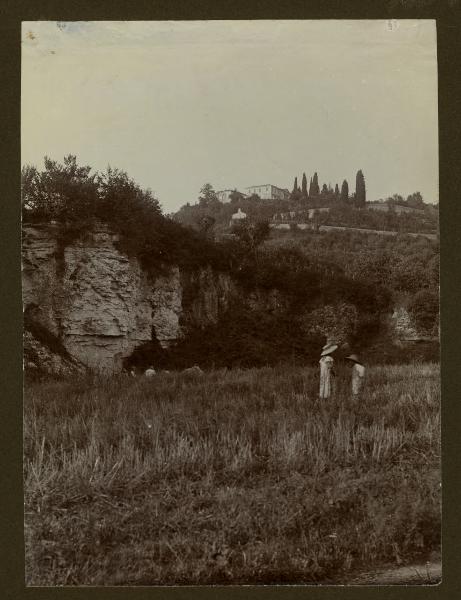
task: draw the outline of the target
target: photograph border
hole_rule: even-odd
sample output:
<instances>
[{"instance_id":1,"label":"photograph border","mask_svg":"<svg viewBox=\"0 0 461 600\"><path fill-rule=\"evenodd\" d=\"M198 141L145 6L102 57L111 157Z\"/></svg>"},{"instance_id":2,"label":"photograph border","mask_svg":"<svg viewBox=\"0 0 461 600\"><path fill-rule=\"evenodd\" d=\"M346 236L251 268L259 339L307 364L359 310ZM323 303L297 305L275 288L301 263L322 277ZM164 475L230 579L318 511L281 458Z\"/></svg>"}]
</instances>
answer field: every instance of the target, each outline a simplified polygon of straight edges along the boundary
<instances>
[{"instance_id":1,"label":"photograph border","mask_svg":"<svg viewBox=\"0 0 461 600\"><path fill-rule=\"evenodd\" d=\"M461 420L460 347L461 317L459 307L461 284L461 201L457 196L461 191L460 121L459 108L461 89L458 67L461 54L461 9L459 0L385 0L381 2L318 0L308 3L267 1L264 5L238 1L229 3L206 0L198 6L192 2L138 2L135 6L120 2L77 0L64 6L56 0L35 3L18 0L3 7L0 22L4 52L1 104L3 120L1 143L2 216L0 224L1 337L0 356L2 389L1 398L1 473L2 491L0 505L0 586L5 598L51 598L57 595L66 598L161 598L167 600L189 598L352 598L418 598L451 599L461 595L459 560L461 556L461 530L458 512L461 501L459 478L461 463L460 424ZM439 88L439 178L441 267L441 346L443 514L442 525L442 583L435 586L206 586L156 587L86 587L51 588L25 587L24 572L22 453L22 348L20 195L20 141L21 21L46 20L170 20L247 19L378 19L432 18L436 20Z\"/></svg>"}]
</instances>

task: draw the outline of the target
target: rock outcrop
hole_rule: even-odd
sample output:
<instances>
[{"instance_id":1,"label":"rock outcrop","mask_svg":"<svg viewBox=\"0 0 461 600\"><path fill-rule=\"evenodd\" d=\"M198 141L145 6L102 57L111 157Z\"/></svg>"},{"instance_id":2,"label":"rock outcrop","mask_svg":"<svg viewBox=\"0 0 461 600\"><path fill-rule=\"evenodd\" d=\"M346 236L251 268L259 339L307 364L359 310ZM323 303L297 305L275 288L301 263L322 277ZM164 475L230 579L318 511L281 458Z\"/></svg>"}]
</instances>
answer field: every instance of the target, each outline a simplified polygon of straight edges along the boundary
<instances>
[{"instance_id":1,"label":"rock outcrop","mask_svg":"<svg viewBox=\"0 0 461 600\"><path fill-rule=\"evenodd\" d=\"M236 300L241 301L251 310L273 312L286 311L288 298L278 290L255 290L245 293L229 275L204 268L193 271L183 271L172 265L160 276L155 277L143 270L137 258L129 258L117 249L118 237L102 225L87 234L65 244L60 241L62 231L57 225L25 225L23 232L23 300L25 315L25 365L49 372L71 373L86 367L107 372L121 370L124 359L132 354L135 349L147 342L157 340L162 347L166 348L192 331L219 323L220 318ZM388 320L388 329L394 342L403 343L422 339L408 312L400 306Z\"/></svg>"},{"instance_id":2,"label":"rock outcrop","mask_svg":"<svg viewBox=\"0 0 461 600\"><path fill-rule=\"evenodd\" d=\"M64 247L59 243L59 228L50 225L24 226L23 249L23 303L30 319L58 338L69 355L86 366L104 371L121 369L123 359L142 343L156 338L164 348L183 337L191 327L202 327L218 321L219 314L227 308L232 298L238 293L235 285L227 275L204 268L194 273L181 273L178 267L170 267L164 275L154 278L143 270L136 258L129 258L116 249L118 238L103 226Z\"/></svg>"},{"instance_id":3,"label":"rock outcrop","mask_svg":"<svg viewBox=\"0 0 461 600\"><path fill-rule=\"evenodd\" d=\"M85 366L77 360L73 358L65 351L59 351L48 344L43 340L37 339L31 331L25 330L23 338L24 346L24 366L25 368L38 374L55 375L74 375L83 373L85 370Z\"/></svg>"},{"instance_id":4,"label":"rock outcrop","mask_svg":"<svg viewBox=\"0 0 461 600\"><path fill-rule=\"evenodd\" d=\"M418 339L420 335L413 322L409 313L406 308L402 306L397 306L392 314L391 320L393 326L396 339L400 341L413 341Z\"/></svg>"},{"instance_id":5,"label":"rock outcrop","mask_svg":"<svg viewBox=\"0 0 461 600\"><path fill-rule=\"evenodd\" d=\"M429 338L419 331L410 314L404 306L396 306L392 314L390 322L391 326L391 330L395 341L399 343L421 341Z\"/></svg>"}]
</instances>

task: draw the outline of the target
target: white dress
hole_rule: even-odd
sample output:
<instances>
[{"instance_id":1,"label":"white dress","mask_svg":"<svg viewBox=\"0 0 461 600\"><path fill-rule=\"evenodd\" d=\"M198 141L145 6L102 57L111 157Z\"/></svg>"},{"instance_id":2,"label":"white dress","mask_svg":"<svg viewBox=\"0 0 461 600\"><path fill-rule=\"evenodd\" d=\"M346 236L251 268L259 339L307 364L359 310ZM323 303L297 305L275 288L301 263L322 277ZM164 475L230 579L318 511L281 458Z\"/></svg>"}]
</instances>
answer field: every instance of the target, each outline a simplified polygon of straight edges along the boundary
<instances>
[{"instance_id":1,"label":"white dress","mask_svg":"<svg viewBox=\"0 0 461 600\"><path fill-rule=\"evenodd\" d=\"M332 391L332 379L333 375L332 372L334 360L330 355L328 355L321 358L319 362L320 366L320 383L319 398L330 398Z\"/></svg>"},{"instance_id":2,"label":"white dress","mask_svg":"<svg viewBox=\"0 0 461 600\"><path fill-rule=\"evenodd\" d=\"M362 386L365 373L365 368L362 364L354 363L352 370L352 395L358 395Z\"/></svg>"}]
</instances>

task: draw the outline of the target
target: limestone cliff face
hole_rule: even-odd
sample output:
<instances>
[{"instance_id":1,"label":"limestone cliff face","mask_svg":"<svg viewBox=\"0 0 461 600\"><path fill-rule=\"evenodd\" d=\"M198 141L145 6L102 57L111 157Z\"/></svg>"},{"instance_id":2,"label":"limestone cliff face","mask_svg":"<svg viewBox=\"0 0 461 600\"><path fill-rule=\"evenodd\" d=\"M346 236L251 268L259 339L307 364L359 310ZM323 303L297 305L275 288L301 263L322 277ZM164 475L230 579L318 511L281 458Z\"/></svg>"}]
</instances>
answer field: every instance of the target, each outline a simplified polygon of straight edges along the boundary
<instances>
[{"instance_id":1,"label":"limestone cliff face","mask_svg":"<svg viewBox=\"0 0 461 600\"><path fill-rule=\"evenodd\" d=\"M278 290L259 290L245 294L230 276L205 268L191 272L183 272L177 267L171 267L161 276L154 278L143 270L136 258L128 258L116 248L118 238L103 226L64 246L60 245L58 226L24 226L23 249L23 299L27 334L25 338L25 361L28 365L35 360L44 370L68 372L88 367L105 371L119 371L125 358L143 343L156 339L165 348L190 332L216 323L236 299L243 300L248 308L271 312L286 311L288 299ZM422 338L404 308L397 308L389 321L389 330L394 341L414 341Z\"/></svg>"},{"instance_id":2,"label":"limestone cliff face","mask_svg":"<svg viewBox=\"0 0 461 600\"><path fill-rule=\"evenodd\" d=\"M23 242L23 304L30 318L44 327L60 340L71 357L92 368L104 370L119 370L125 357L141 344L155 338L165 347L182 337L190 326L203 326L217 321L220 311L225 309L236 289L228 276L205 269L194 274L183 274L174 266L164 275L154 279L142 270L137 260L128 258L117 250L115 244L118 239L103 226L62 249L58 242L57 229L51 226L25 226Z\"/></svg>"},{"instance_id":3,"label":"limestone cliff face","mask_svg":"<svg viewBox=\"0 0 461 600\"><path fill-rule=\"evenodd\" d=\"M230 277L224 274L213 272L211 268L207 268L193 273L181 273L181 286L184 291L183 296L181 319L181 323L186 329L190 326L196 326L203 327L217 322L219 315L228 309L231 301L238 295L238 291L234 283Z\"/></svg>"}]
</instances>

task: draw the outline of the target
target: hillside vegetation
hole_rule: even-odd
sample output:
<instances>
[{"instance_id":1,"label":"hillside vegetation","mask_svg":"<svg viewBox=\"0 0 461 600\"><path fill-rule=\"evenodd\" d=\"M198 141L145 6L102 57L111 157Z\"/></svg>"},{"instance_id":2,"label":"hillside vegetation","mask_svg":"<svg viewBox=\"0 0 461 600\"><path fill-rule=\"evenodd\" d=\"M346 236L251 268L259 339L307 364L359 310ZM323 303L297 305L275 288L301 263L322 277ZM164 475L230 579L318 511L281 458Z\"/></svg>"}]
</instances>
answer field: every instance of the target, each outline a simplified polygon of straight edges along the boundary
<instances>
[{"instance_id":1,"label":"hillside vegetation","mask_svg":"<svg viewBox=\"0 0 461 600\"><path fill-rule=\"evenodd\" d=\"M433 365L370 368L362 399L354 403L349 395L349 374L339 369L337 395L323 404L317 404L318 370L293 368L212 371L198 378L184 374L162 374L153 379L125 377L68 381L28 382L25 389L24 453L26 569L28 585L89 585L345 583L358 571L423 562L440 554L440 409L439 370Z\"/></svg>"},{"instance_id":2,"label":"hillside vegetation","mask_svg":"<svg viewBox=\"0 0 461 600\"><path fill-rule=\"evenodd\" d=\"M43 170L39 171L35 166L26 165L22 172L22 219L24 224L49 223L59 225L60 244L62 249L84 235L99 223L105 223L120 236L119 249L128 255L137 257L144 268L155 274L162 273L166 265L179 265L186 269L193 269L207 264L219 269L228 269L229 257L223 246L215 244L203 238L191 229L187 229L163 215L160 203L150 190L144 190L124 172L110 167L104 172L92 172L91 166L79 166L75 156L69 154L61 164L45 157Z\"/></svg>"},{"instance_id":3,"label":"hillside vegetation","mask_svg":"<svg viewBox=\"0 0 461 600\"><path fill-rule=\"evenodd\" d=\"M318 191L314 195L304 196L300 193L292 193L289 199L262 199L255 194L247 198L238 192L232 193L229 202L220 201L210 184L205 184L197 201L183 205L173 216L176 221L197 231L205 231L219 235L230 230L232 216L240 208L251 222L266 221L276 224L280 222L289 223L293 228L299 223L309 223L314 229L319 225L345 226L351 228L361 228L408 233L438 233L438 207L424 202L420 193L411 194L406 201L397 194L392 197L377 203L357 203L355 194L343 196L332 191ZM312 214L312 209L328 208L330 212L319 212ZM371 210L378 207L382 210Z\"/></svg>"},{"instance_id":4,"label":"hillside vegetation","mask_svg":"<svg viewBox=\"0 0 461 600\"><path fill-rule=\"evenodd\" d=\"M142 190L126 173L109 167L104 173L93 173L89 166L79 167L75 156L67 156L62 164L46 159L43 171L30 166L23 168L23 220L25 224L52 223L56 225L60 251L103 221L119 236L118 249L127 255L137 257L143 267L155 276L164 273L169 266L176 265L183 271L195 271L208 267L229 275L241 290L242 300L233 302L215 325L197 329L165 353L155 340L138 349L128 364L142 368L154 360L157 365L176 368L198 362L206 367L275 365L282 362L303 363L315 360L326 339L331 338L358 351L372 350L380 362L401 361L406 355L397 349L386 321L397 303L406 306L415 325L427 336L436 336L438 329L438 246L436 242L418 238L386 238L349 232L305 232L288 245L271 235L267 223L251 221L239 228L231 239L214 242L212 232L213 220L201 219L196 228L184 226L163 214L159 202L149 190ZM269 311L264 304L244 300L252 294L278 294L275 308ZM197 205L199 212L217 205L212 192L208 190ZM437 348L419 353L419 358L437 359ZM264 205L256 199L253 205L257 210Z\"/></svg>"},{"instance_id":5,"label":"hillside vegetation","mask_svg":"<svg viewBox=\"0 0 461 600\"><path fill-rule=\"evenodd\" d=\"M437 335L439 304L439 242L421 236L414 238L402 234L395 237L380 236L376 234L350 231L331 231L303 234L279 234L267 243L270 247L291 248L302 251L308 261L335 265L342 274L354 281L363 281L373 288L386 289L391 296L394 304L401 304L407 307L414 319L415 324L429 335Z\"/></svg>"}]
</instances>

